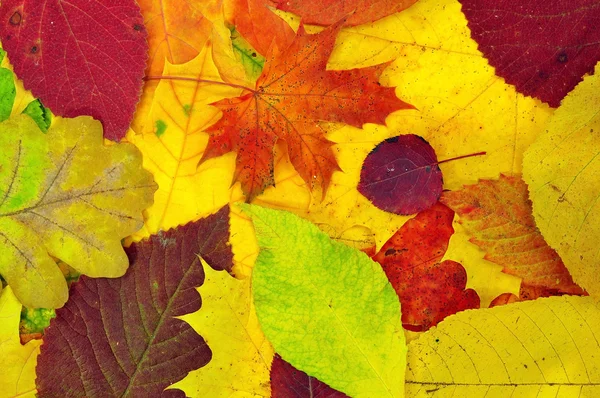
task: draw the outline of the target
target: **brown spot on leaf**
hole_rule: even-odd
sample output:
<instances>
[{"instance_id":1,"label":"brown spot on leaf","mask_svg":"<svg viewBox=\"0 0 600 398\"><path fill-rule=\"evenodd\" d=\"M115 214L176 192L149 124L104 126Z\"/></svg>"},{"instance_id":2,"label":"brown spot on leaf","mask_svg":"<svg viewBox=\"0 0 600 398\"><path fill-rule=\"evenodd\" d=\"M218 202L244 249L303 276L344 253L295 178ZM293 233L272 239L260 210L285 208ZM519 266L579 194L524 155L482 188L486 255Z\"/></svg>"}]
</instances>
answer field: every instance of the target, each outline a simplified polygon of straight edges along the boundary
<instances>
[{"instance_id":1,"label":"brown spot on leaf","mask_svg":"<svg viewBox=\"0 0 600 398\"><path fill-rule=\"evenodd\" d=\"M15 11L13 15L10 17L9 22L11 25L16 26L20 25L20 24L22 20L22 16L20 12L19 11Z\"/></svg>"}]
</instances>

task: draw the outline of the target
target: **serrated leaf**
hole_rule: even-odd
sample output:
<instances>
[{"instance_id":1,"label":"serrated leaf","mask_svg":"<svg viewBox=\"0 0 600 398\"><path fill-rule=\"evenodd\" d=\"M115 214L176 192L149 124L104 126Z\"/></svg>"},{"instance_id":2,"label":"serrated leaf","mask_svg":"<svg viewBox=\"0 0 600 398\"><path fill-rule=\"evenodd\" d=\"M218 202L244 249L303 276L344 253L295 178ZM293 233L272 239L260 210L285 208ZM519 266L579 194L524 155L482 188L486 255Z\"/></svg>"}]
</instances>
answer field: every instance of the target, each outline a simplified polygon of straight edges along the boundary
<instances>
[{"instance_id":1,"label":"serrated leaf","mask_svg":"<svg viewBox=\"0 0 600 398\"><path fill-rule=\"evenodd\" d=\"M408 361L406 376L407 394L412 397L445 397L451 395L458 397L558 397L580 398L600 396L600 302L598 298L570 296L562 296L518 303L482 310L469 310L450 317L409 344Z\"/></svg>"},{"instance_id":2,"label":"serrated leaf","mask_svg":"<svg viewBox=\"0 0 600 398\"><path fill-rule=\"evenodd\" d=\"M63 305L67 298L67 284L53 257L60 259L84 274L92 276L118 277L127 270L128 262L120 240L142 227L142 210L152 202L155 185L150 174L141 168L141 155L131 144L121 144L105 147L102 143L102 130L100 124L88 117L73 119L59 119L47 134L42 133L31 117L22 115L0 123L0 145L3 149L0 159L0 251L0 272L23 304L30 307L57 308Z\"/></svg>"},{"instance_id":3,"label":"serrated leaf","mask_svg":"<svg viewBox=\"0 0 600 398\"><path fill-rule=\"evenodd\" d=\"M0 398L26 397L31 398L35 397L35 369L41 340L33 340L22 346L19 337L19 322L22 305L13 293L10 286L2 290L0 298Z\"/></svg>"},{"instance_id":4,"label":"serrated leaf","mask_svg":"<svg viewBox=\"0 0 600 398\"><path fill-rule=\"evenodd\" d=\"M402 397L405 362L405 343L400 318L400 306L396 295L380 267L361 252L332 240L315 226L291 213L263 208L258 206L245 205L241 208L251 217L256 230L260 251L252 276L253 295L259 320L263 331L278 353L288 362L332 387L353 397Z\"/></svg>"},{"instance_id":5,"label":"serrated leaf","mask_svg":"<svg viewBox=\"0 0 600 398\"><path fill-rule=\"evenodd\" d=\"M23 80L26 87L57 115L68 117L84 115L92 116L103 123L105 136L110 139L119 140L124 137L133 116L141 91L148 48L146 40L147 35L137 2L129 0L114 3L79 0L66 3L56 0L41 2L34 0L4 0L0 12L0 38L14 66L15 73Z\"/></svg>"},{"instance_id":6,"label":"serrated leaf","mask_svg":"<svg viewBox=\"0 0 600 398\"><path fill-rule=\"evenodd\" d=\"M597 104L600 100L600 64L597 64L594 76L588 76L564 99L562 104L548 123L546 133L533 143L527 151L523 163L523 177L529 188L529 196L533 204L533 212L537 226L550 246L557 251L576 283L593 295L600 295L600 274L598 270L600 262L597 239L600 233L600 181L597 177L600 173L600 117Z\"/></svg>"},{"instance_id":7,"label":"serrated leaf","mask_svg":"<svg viewBox=\"0 0 600 398\"><path fill-rule=\"evenodd\" d=\"M40 100L35 100L30 103L27 106L23 111L23 113L31 117L43 132L47 132L48 128L49 128L52 121L52 114L50 110L43 106Z\"/></svg>"},{"instance_id":8,"label":"serrated leaf","mask_svg":"<svg viewBox=\"0 0 600 398\"><path fill-rule=\"evenodd\" d=\"M202 300L195 288L203 284L205 275L199 256L207 256L212 261L231 263L231 252L226 245L228 237L228 208L223 208L220 212L201 220L151 237L126 249L131 265L125 276L117 279L93 279L83 276L72 290L71 297L64 308L57 310L57 316L47 328L37 368L39 397L115 396L128 397L145 396L149 397L162 396L165 389L191 371L207 364L211 358L211 351L202 337L178 317L201 309ZM181 396L180 392L172 391L163 394Z\"/></svg>"}]
</instances>

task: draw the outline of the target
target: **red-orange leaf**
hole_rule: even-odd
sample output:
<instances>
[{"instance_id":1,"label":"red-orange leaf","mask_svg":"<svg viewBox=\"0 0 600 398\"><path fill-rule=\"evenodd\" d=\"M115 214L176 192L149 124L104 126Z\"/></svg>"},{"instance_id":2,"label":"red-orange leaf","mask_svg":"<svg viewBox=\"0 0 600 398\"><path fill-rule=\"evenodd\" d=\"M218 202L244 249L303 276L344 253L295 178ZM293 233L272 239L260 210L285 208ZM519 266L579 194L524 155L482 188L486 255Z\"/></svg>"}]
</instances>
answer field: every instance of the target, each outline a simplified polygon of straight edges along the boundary
<instances>
[{"instance_id":1,"label":"red-orange leaf","mask_svg":"<svg viewBox=\"0 0 600 398\"><path fill-rule=\"evenodd\" d=\"M311 188L320 187L326 190L334 171L339 170L330 142L325 137L318 121L341 122L360 128L364 123L384 123L387 115L395 110L412 107L396 97L393 89L383 87L377 82L385 65L344 71L326 71L326 64L334 45L336 36L344 22L343 20L318 34L308 35L301 25L295 38L289 47L282 52L275 46L271 47L263 73L259 78L255 90L247 89L245 94L236 98L219 101L215 105L223 111L223 118L208 130L210 140L204 155L206 159L232 151L238 152L235 179L240 182L248 201L260 193L267 187L273 184L273 152L275 143L280 139L286 142L291 162L301 176Z\"/></svg>"},{"instance_id":2,"label":"red-orange leaf","mask_svg":"<svg viewBox=\"0 0 600 398\"><path fill-rule=\"evenodd\" d=\"M333 24L343 17L348 16L346 23L347 26L353 26L363 24L377 20L407 8L416 2L416 0L348 0L344 1L336 0L274 0L278 8L285 11L289 11L299 15L306 24L325 25Z\"/></svg>"},{"instance_id":3,"label":"red-orange leaf","mask_svg":"<svg viewBox=\"0 0 600 398\"><path fill-rule=\"evenodd\" d=\"M470 240L485 251L487 260L503 266L503 272L523 278L523 284L554 289L564 293L579 294L583 291L575 284L559 256L546 242L537 228L532 213L532 207L529 199L527 186L521 178L501 175L498 180L481 180L478 184L463 187L460 191L443 192L441 201L458 213L461 222L474 237Z\"/></svg>"},{"instance_id":4,"label":"red-orange leaf","mask_svg":"<svg viewBox=\"0 0 600 398\"><path fill-rule=\"evenodd\" d=\"M454 212L442 204L436 203L433 207L421 212L403 225L381 249L373 259L381 264L383 269L399 297L402 305L402 320L404 328L415 331L424 331L440 322L447 316L466 309L479 308L480 301L476 292L470 288L465 290L467 277L466 271L461 264L448 260L440 262L448 247L449 240L454 231L452 224Z\"/></svg>"}]
</instances>

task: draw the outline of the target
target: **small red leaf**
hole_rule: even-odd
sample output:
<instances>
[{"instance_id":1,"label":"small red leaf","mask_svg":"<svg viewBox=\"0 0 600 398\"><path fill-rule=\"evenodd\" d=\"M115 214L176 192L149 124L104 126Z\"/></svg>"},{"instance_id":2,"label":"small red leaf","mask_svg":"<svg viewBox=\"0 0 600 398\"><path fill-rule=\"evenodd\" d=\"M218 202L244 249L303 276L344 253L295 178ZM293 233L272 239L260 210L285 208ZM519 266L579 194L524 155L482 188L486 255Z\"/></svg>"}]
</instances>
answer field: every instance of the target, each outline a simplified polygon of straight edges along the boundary
<instances>
[{"instance_id":1,"label":"small red leaf","mask_svg":"<svg viewBox=\"0 0 600 398\"><path fill-rule=\"evenodd\" d=\"M229 207L210 217L151 237L126 249L131 265L125 276L114 279L93 279L84 276L72 286L69 302L59 310L46 331L37 366L37 386L40 397L95 396L99 397L126 396L155 397L185 395L179 390L164 390L170 385L186 376L189 371L202 367L210 361L212 353L203 339L185 322L175 317L200 310L202 300L195 288L204 283L204 271L198 256L203 256L214 269L231 269L232 251L227 247Z\"/></svg>"},{"instance_id":2,"label":"small red leaf","mask_svg":"<svg viewBox=\"0 0 600 398\"><path fill-rule=\"evenodd\" d=\"M271 369L271 398L345 398L348 396L332 388L326 384L316 379L297 369L287 362L282 359L279 355L275 355Z\"/></svg>"},{"instance_id":3,"label":"small red leaf","mask_svg":"<svg viewBox=\"0 0 600 398\"><path fill-rule=\"evenodd\" d=\"M460 263L448 260L440 262L448 247L449 240L454 231L452 225L454 212L442 204L437 203L404 224L381 249L373 259L381 264L383 269L399 297L402 307L402 320L404 328L413 331L424 331L437 324L447 316L466 309L479 308L480 301L476 292L471 289L466 289L467 273Z\"/></svg>"},{"instance_id":4,"label":"small red leaf","mask_svg":"<svg viewBox=\"0 0 600 398\"><path fill-rule=\"evenodd\" d=\"M15 72L29 90L57 115L70 117L89 115L103 122L105 138L118 140L124 137L133 116L141 91L148 48L146 40L147 35L140 9L134 0L75 0L68 2L56 0L4 0L0 12L0 39L14 67Z\"/></svg>"},{"instance_id":5,"label":"small red leaf","mask_svg":"<svg viewBox=\"0 0 600 398\"><path fill-rule=\"evenodd\" d=\"M442 193L443 180L435 151L421 136L410 134L390 138L377 145L366 158L362 167L358 191L366 197L377 207L385 211L404 215L413 214L428 208L436 202Z\"/></svg>"},{"instance_id":6,"label":"small red leaf","mask_svg":"<svg viewBox=\"0 0 600 398\"><path fill-rule=\"evenodd\" d=\"M582 79L583 75L593 72L594 66L600 58L600 30L597 25L600 18L600 3L596 0L549 1L545 0L460 0L473 38L478 44L481 51L496 70L496 74L504 78L509 83L515 85L518 91L526 95L533 96L555 107L559 106L560 102Z\"/></svg>"}]
</instances>

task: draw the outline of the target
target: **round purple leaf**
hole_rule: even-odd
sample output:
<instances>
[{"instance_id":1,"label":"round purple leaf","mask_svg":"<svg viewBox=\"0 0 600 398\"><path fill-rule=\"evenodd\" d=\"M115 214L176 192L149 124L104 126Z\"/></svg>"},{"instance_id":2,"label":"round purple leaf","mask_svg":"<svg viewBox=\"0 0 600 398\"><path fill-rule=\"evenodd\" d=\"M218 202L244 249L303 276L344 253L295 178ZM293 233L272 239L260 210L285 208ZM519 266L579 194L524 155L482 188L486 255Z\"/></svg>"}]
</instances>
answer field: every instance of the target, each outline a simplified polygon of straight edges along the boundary
<instances>
[{"instance_id":1,"label":"round purple leaf","mask_svg":"<svg viewBox=\"0 0 600 398\"><path fill-rule=\"evenodd\" d=\"M366 158L362 167L358 191L366 197L377 207L383 210L397 214L406 215L417 213L428 208L437 202L442 192L443 180L435 151L422 137L410 134L390 138L377 145Z\"/></svg>"}]
</instances>

